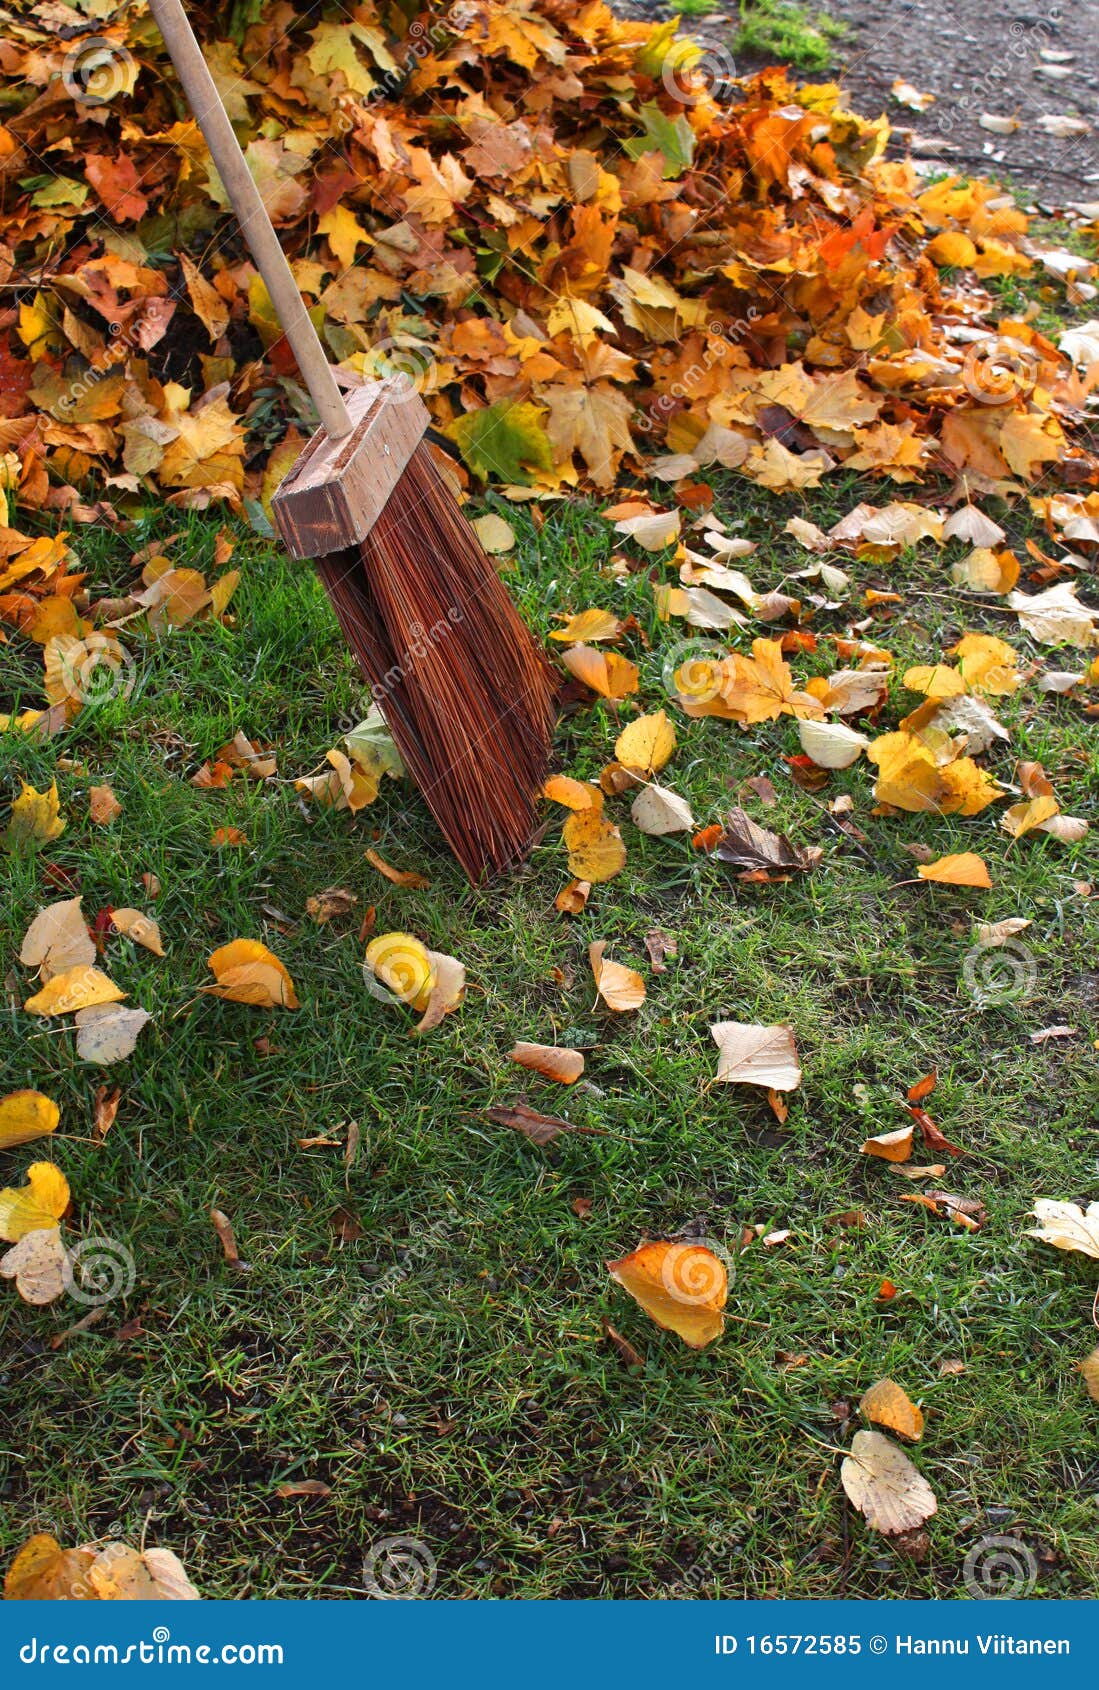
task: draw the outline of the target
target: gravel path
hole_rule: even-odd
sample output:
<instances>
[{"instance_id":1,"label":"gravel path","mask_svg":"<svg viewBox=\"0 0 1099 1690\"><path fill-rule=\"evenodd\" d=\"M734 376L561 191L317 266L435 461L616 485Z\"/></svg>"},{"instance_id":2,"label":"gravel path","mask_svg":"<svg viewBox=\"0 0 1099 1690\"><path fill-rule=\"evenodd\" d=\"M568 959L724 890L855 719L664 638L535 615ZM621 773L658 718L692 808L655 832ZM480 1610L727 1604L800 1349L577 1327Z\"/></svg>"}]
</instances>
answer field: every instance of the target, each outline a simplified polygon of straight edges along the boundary
<instances>
[{"instance_id":1,"label":"gravel path","mask_svg":"<svg viewBox=\"0 0 1099 1690\"><path fill-rule=\"evenodd\" d=\"M914 156L947 169L1010 177L1050 210L1071 203L1099 201L1099 0L1081 0L1033 10L1022 0L831 0L828 9L850 32L837 46L833 75L843 82L854 107L866 116L885 111L897 130L912 130ZM717 50L735 35L736 18L717 11L706 18L684 18L682 29ZM892 85L899 77L936 99L924 112L911 111L892 97ZM652 19L670 15L669 8L655 0L621 0L616 9ZM1090 130L1083 136L1047 133L1042 124L1063 117L1085 120ZM1010 134L993 133L979 123L982 114L1018 119L1019 127ZM736 69L742 74L760 65L740 60Z\"/></svg>"}]
</instances>

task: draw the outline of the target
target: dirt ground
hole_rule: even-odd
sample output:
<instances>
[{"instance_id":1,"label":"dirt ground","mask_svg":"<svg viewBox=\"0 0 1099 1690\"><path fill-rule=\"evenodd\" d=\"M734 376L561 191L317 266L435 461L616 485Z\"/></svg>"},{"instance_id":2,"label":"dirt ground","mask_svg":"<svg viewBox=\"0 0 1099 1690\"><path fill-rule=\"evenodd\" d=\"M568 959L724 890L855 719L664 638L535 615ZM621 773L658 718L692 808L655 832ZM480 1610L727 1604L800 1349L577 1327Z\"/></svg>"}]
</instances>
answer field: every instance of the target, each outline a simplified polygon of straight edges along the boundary
<instances>
[{"instance_id":1,"label":"dirt ground","mask_svg":"<svg viewBox=\"0 0 1099 1690\"><path fill-rule=\"evenodd\" d=\"M856 109L868 116L884 110L898 130L912 129L914 154L923 164L1011 178L1051 211L1073 202L1099 202L1099 0L1077 0L1041 7L1019 0L883 0L830 0L827 10L849 30L836 45L832 74L844 84ZM699 18L684 18L683 29L713 48L726 48L738 28L733 7ZM897 77L936 97L925 112L910 111L890 93ZM1039 120L1067 115L1087 120L1091 130L1086 136L1061 137L1043 132ZM621 0L620 11L650 18L670 16L670 9L656 0ZM991 133L980 125L981 114L1018 118L1020 127L1009 135ZM759 68L759 62L736 59L739 74Z\"/></svg>"}]
</instances>

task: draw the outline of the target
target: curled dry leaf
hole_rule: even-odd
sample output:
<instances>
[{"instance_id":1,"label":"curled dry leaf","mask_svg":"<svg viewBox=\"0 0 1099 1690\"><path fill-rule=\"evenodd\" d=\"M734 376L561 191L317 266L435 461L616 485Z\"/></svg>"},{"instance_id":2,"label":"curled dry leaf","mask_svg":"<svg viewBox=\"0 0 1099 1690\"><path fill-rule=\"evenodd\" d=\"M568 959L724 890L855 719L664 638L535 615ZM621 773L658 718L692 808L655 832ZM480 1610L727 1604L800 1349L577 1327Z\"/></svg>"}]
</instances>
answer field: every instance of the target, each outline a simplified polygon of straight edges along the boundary
<instances>
[{"instance_id":1,"label":"curled dry leaf","mask_svg":"<svg viewBox=\"0 0 1099 1690\"><path fill-rule=\"evenodd\" d=\"M891 1536L917 1528L937 1512L937 1501L931 1488L903 1450L881 1434L869 1431L859 1431L854 1436L850 1452L841 1465L841 1481L847 1496L873 1529Z\"/></svg>"},{"instance_id":2,"label":"curled dry leaf","mask_svg":"<svg viewBox=\"0 0 1099 1690\"><path fill-rule=\"evenodd\" d=\"M724 1329L723 1310L727 1301L728 1285L725 1264L710 1250L700 1243L656 1241L641 1245L628 1257L606 1264L612 1277L626 1290L658 1326L676 1333L690 1347L702 1349L719 1337Z\"/></svg>"},{"instance_id":3,"label":"curled dry leaf","mask_svg":"<svg viewBox=\"0 0 1099 1690\"><path fill-rule=\"evenodd\" d=\"M575 1125L561 1118L541 1113L520 1102L508 1107L494 1107L487 1111L488 1119L497 1124L511 1127L537 1145L546 1147L562 1134L574 1133L591 1136L602 1136L596 1128Z\"/></svg>"},{"instance_id":4,"label":"curled dry leaf","mask_svg":"<svg viewBox=\"0 0 1099 1690\"><path fill-rule=\"evenodd\" d=\"M54 1102L38 1091L28 1089L12 1092L0 1100L0 1150L7 1150L50 1135L56 1130L60 1116L59 1108Z\"/></svg>"},{"instance_id":5,"label":"curled dry leaf","mask_svg":"<svg viewBox=\"0 0 1099 1690\"><path fill-rule=\"evenodd\" d=\"M922 1411L892 1379L885 1378L872 1385L862 1397L859 1407L865 1417L876 1424L914 1441L919 1441L925 1424Z\"/></svg>"},{"instance_id":6,"label":"curled dry leaf","mask_svg":"<svg viewBox=\"0 0 1099 1690\"><path fill-rule=\"evenodd\" d=\"M713 852L718 859L739 868L744 876L787 878L791 873L811 871L820 861L824 853L817 847L800 848L794 845L787 836L761 827L752 820L742 808L736 808L730 814L726 827Z\"/></svg>"},{"instance_id":7,"label":"curled dry leaf","mask_svg":"<svg viewBox=\"0 0 1099 1690\"><path fill-rule=\"evenodd\" d=\"M299 1004L290 975L276 956L260 941L240 939L214 950L207 963L216 978L216 985L202 987L203 992L234 1002L259 1007L297 1009Z\"/></svg>"},{"instance_id":8,"label":"curled dry leaf","mask_svg":"<svg viewBox=\"0 0 1099 1690\"><path fill-rule=\"evenodd\" d=\"M368 862L392 883L400 887L410 889L427 889L431 884L428 878L415 871L397 869L382 858L376 850L370 848L364 853Z\"/></svg>"},{"instance_id":9,"label":"curled dry leaf","mask_svg":"<svg viewBox=\"0 0 1099 1690\"><path fill-rule=\"evenodd\" d=\"M1085 1211L1075 1203L1057 1200L1037 1199L1032 1213L1040 1224L1027 1232L1026 1236L1048 1243L1062 1250L1079 1252L1099 1260L1099 1202L1092 1202Z\"/></svg>"},{"instance_id":10,"label":"curled dry leaf","mask_svg":"<svg viewBox=\"0 0 1099 1690\"><path fill-rule=\"evenodd\" d=\"M807 720L798 721L798 731L802 750L820 767L831 769L843 769L853 764L870 744L869 738L842 723Z\"/></svg>"},{"instance_id":11,"label":"curled dry leaf","mask_svg":"<svg viewBox=\"0 0 1099 1690\"><path fill-rule=\"evenodd\" d=\"M578 1050L567 1047L552 1047L519 1041L510 1052L511 1060L547 1078L570 1086L584 1073L585 1061L583 1054Z\"/></svg>"},{"instance_id":12,"label":"curled dry leaf","mask_svg":"<svg viewBox=\"0 0 1099 1690\"><path fill-rule=\"evenodd\" d=\"M861 1153L896 1163L906 1162L911 1155L914 1135L914 1126L908 1126L866 1139L861 1148Z\"/></svg>"},{"instance_id":13,"label":"curled dry leaf","mask_svg":"<svg viewBox=\"0 0 1099 1690\"><path fill-rule=\"evenodd\" d=\"M438 1026L446 1016L459 1008L464 999L466 987L466 973L464 965L455 958L443 953L428 951L427 955L434 977L421 1020L413 1030L414 1035L424 1034Z\"/></svg>"},{"instance_id":14,"label":"curled dry leaf","mask_svg":"<svg viewBox=\"0 0 1099 1690\"><path fill-rule=\"evenodd\" d=\"M603 959L607 941L600 940L589 944L589 957L598 995L609 1009L618 1013L636 1011L645 1002L646 990L642 977L635 971L616 962Z\"/></svg>"},{"instance_id":15,"label":"curled dry leaf","mask_svg":"<svg viewBox=\"0 0 1099 1690\"><path fill-rule=\"evenodd\" d=\"M583 911L591 891L591 881L575 878L558 893L555 899L555 907L561 914L578 915Z\"/></svg>"},{"instance_id":16,"label":"curled dry leaf","mask_svg":"<svg viewBox=\"0 0 1099 1690\"><path fill-rule=\"evenodd\" d=\"M594 647L578 644L567 649L562 655L562 661L577 680L601 696L614 700L621 700L638 690L640 676L636 665L614 651L603 652Z\"/></svg>"},{"instance_id":17,"label":"curled dry leaf","mask_svg":"<svg viewBox=\"0 0 1099 1690\"><path fill-rule=\"evenodd\" d=\"M210 1220L221 1246L226 1263L236 1268L246 1269L246 1264L242 1261L233 1226L228 1216L219 1208L211 1208L210 1213Z\"/></svg>"},{"instance_id":18,"label":"curled dry leaf","mask_svg":"<svg viewBox=\"0 0 1099 1690\"><path fill-rule=\"evenodd\" d=\"M722 1022L711 1026L711 1034L719 1050L717 1081L758 1086L781 1092L795 1089L801 1083L802 1071L798 1060L793 1028L787 1025L768 1025Z\"/></svg>"},{"instance_id":19,"label":"curled dry leaf","mask_svg":"<svg viewBox=\"0 0 1099 1690\"><path fill-rule=\"evenodd\" d=\"M111 910L111 921L116 930L155 954L162 957L164 953L158 923L132 907Z\"/></svg>"},{"instance_id":20,"label":"curled dry leaf","mask_svg":"<svg viewBox=\"0 0 1099 1690\"><path fill-rule=\"evenodd\" d=\"M979 1231L988 1217L981 1201L945 1191L935 1190L924 1193L905 1194L897 1200L923 1207L936 1216L949 1220L964 1230L971 1232Z\"/></svg>"},{"instance_id":21,"label":"curled dry leaf","mask_svg":"<svg viewBox=\"0 0 1099 1690\"><path fill-rule=\"evenodd\" d=\"M605 1316L600 1323L604 1339L614 1348L626 1368L643 1368L644 1359L640 1352L623 1337Z\"/></svg>"}]
</instances>

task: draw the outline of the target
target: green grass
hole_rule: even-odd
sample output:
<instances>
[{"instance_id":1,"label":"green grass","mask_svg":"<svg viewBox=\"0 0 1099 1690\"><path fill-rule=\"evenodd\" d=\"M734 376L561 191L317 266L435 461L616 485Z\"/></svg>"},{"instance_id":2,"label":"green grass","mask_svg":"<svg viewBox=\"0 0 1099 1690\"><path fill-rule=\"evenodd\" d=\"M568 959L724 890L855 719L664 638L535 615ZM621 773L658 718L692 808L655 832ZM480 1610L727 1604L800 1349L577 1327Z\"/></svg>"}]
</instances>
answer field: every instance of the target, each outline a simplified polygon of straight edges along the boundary
<instances>
[{"instance_id":1,"label":"green grass","mask_svg":"<svg viewBox=\"0 0 1099 1690\"><path fill-rule=\"evenodd\" d=\"M1090 848L1000 833L996 808L977 818L873 817L867 764L834 776L823 799L849 792L876 866L854 851L786 771L798 737L789 719L744 733L724 722L686 724L666 778L705 824L742 800L758 820L826 850L818 871L784 886L744 887L681 838L640 837L617 799L630 860L572 922L552 909L567 873L556 814L528 866L485 892L464 885L413 790L391 783L357 822L302 806L293 785L364 711L364 696L312 574L245 537L232 627L198 623L158 643L131 627L135 691L47 745L0 737L2 791L57 778L68 828L36 857L10 860L0 945L10 998L28 994L17 946L37 907L55 897L47 864L78 880L89 919L104 904L145 904L141 874L158 874L165 960L112 939L109 972L153 1017L130 1061L103 1072L76 1062L70 1031L7 1008L0 1091L34 1084L63 1105L59 1138L3 1156L7 1183L39 1155L57 1158L74 1189L67 1238L107 1235L134 1253L137 1283L94 1327L49 1345L83 1311L68 1300L36 1312L3 1287L2 1557L37 1528L77 1543L115 1531L176 1548L208 1596L362 1595L362 1556L376 1539L411 1533L438 1558L441 1596L959 1596L965 1552L986 1533L1016 1529L1040 1557L1039 1595L1085 1595L1095 1588L1096 1411L1073 1367L1091 1348L1095 1265L1024 1239L1032 1198L1096 1196L1094 927L1074 883L1096 874ZM540 534L520 508L512 589L543 633L558 612L604 603L642 624L640 698L575 712L559 730L559 766L592 776L611 755L620 723L663 702L662 662L685 628L655 621L647 565L620 587L609 577L610 527L582 503L549 506ZM846 1509L837 1473L860 1393L886 1373L924 1403L929 1425L915 1458L941 1500L924 1547L906 1555ZM737 1257L725 1338L700 1354L655 1329L602 1266L649 1236L690 1229ZM955 591L942 555L930 548L890 565L853 565L846 609L814 624L843 631L868 585L904 593L894 619L873 628L904 666L937 655L964 629L992 629L1039 658L1002 607ZM968 1153L939 1183L985 1201L989 1224L974 1236L899 1200L910 1182L858 1153L863 1137L901 1124L904 1088L937 1064L933 1116ZM371 902L381 930L409 929L467 964L466 1005L425 1040L363 988L357 928ZM1081 705L1027 688L1001 710L1015 738L992 766L1008 778L1016 755L1043 761L1069 814L1090 813L1099 779L1084 753ZM792 1021L806 1072L783 1127L755 1092L715 1085L710 1021ZM780 530L797 508L824 523L862 498L889 496L848 480L803 504L723 484L719 507L761 545L747 571L764 588L809 560ZM298 1014L268 1013L202 997L208 951L235 936L263 937L290 968L303 1003ZM962 978L975 920L1026 914L1038 980L1031 1000L982 1010ZM279 779L203 793L187 779L237 729L278 746ZM635 1017L595 1011L586 945L597 936L648 976L648 1001ZM907 842L985 854L996 890L968 893L911 885ZM601 1131L539 1150L486 1119L486 1109L520 1098ZM92 528L77 540L96 590L130 582L129 547L180 526L173 513L120 540ZM507 1062L515 1038L584 1045L588 1082L565 1092ZM358 894L355 915L319 929L304 914L307 896L335 884ZM432 877L430 891L396 890L363 860L367 845ZM93 1091L102 1082L123 1087L117 1122L103 1146L90 1142ZM210 567L215 523L192 517L173 557ZM106 830L85 820L88 782L111 783L124 813ZM250 1273L226 1264L207 1215L213 1205L230 1215ZM604 1313L646 1356L635 1377L600 1340ZM678 935L679 960L653 976L643 938L656 925ZM300 1138L345 1138L351 1120L363 1135L355 1162ZM785 1247L740 1246L744 1226L794 1229ZM322 1478L327 1499L279 1499L278 1484ZM1078 1027L1075 1039L1033 1046L1029 1033L1058 1021ZM38 655L14 639L11 672L38 675ZM779 804L764 810L744 781L770 775ZM793 663L801 677L832 667L825 645ZM212 850L215 826L244 830L247 848ZM364 1235L341 1243L331 1217L351 1210ZM888 722L914 702L897 681Z\"/></svg>"},{"instance_id":2,"label":"green grass","mask_svg":"<svg viewBox=\"0 0 1099 1690\"><path fill-rule=\"evenodd\" d=\"M827 70L834 60L836 43L847 33L844 24L819 7L801 5L795 0L741 0L739 28L733 40L733 52L793 65L802 70L816 72Z\"/></svg>"}]
</instances>

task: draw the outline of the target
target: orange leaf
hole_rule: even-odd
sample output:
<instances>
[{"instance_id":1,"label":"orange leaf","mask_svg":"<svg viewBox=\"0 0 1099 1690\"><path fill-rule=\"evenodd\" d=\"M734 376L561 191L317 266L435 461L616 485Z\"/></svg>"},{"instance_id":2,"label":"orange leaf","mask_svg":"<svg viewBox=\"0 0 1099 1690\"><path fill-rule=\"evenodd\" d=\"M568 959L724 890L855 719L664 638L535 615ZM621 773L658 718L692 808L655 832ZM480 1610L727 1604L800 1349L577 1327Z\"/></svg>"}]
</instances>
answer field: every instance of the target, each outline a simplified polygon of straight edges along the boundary
<instances>
[{"instance_id":1,"label":"orange leaf","mask_svg":"<svg viewBox=\"0 0 1099 1690\"><path fill-rule=\"evenodd\" d=\"M721 1259L701 1243L656 1241L644 1244L627 1257L607 1264L608 1271L660 1328L675 1332L689 1346L701 1350L722 1334L728 1287L726 1269Z\"/></svg>"}]
</instances>

